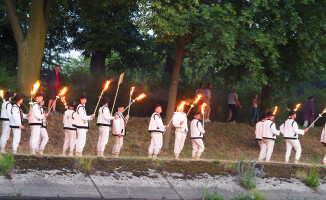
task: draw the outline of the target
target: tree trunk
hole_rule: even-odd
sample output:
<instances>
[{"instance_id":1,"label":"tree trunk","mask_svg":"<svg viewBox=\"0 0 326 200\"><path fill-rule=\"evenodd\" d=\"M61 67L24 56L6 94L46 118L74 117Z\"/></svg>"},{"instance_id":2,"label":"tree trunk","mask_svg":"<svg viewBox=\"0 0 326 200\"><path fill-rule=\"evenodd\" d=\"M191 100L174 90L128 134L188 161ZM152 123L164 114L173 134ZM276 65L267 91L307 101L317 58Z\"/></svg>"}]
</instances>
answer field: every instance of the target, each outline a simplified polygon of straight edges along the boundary
<instances>
[{"instance_id":1,"label":"tree trunk","mask_svg":"<svg viewBox=\"0 0 326 200\"><path fill-rule=\"evenodd\" d=\"M273 106L273 87L270 85L264 85L262 86L261 99L260 110L260 114L265 113L270 110Z\"/></svg>"},{"instance_id":2,"label":"tree trunk","mask_svg":"<svg viewBox=\"0 0 326 200\"><path fill-rule=\"evenodd\" d=\"M106 52L104 51L96 51L92 53L92 55L90 65L90 69L92 74L105 74L105 66Z\"/></svg>"},{"instance_id":3,"label":"tree trunk","mask_svg":"<svg viewBox=\"0 0 326 200\"><path fill-rule=\"evenodd\" d=\"M167 112L166 117L166 123L167 123L172 119L175 108L177 94L179 77L184 53L184 48L187 42L186 41L186 37L184 36L180 36L179 39L178 45L178 49L176 54L175 59L173 71L171 79L169 95ZM169 148L169 144L171 132L171 125L170 128L165 132L163 140L163 149L167 149Z\"/></svg>"},{"instance_id":4,"label":"tree trunk","mask_svg":"<svg viewBox=\"0 0 326 200\"><path fill-rule=\"evenodd\" d=\"M45 42L49 24L50 9L51 5L51 0L43 0L45 1L33 0L31 1L28 30L26 38L24 36L14 8L13 2L9 0L3 0L11 23L18 49L18 83L19 91L25 95L29 95L33 83L40 78L40 73L42 61L44 53Z\"/></svg>"}]
</instances>

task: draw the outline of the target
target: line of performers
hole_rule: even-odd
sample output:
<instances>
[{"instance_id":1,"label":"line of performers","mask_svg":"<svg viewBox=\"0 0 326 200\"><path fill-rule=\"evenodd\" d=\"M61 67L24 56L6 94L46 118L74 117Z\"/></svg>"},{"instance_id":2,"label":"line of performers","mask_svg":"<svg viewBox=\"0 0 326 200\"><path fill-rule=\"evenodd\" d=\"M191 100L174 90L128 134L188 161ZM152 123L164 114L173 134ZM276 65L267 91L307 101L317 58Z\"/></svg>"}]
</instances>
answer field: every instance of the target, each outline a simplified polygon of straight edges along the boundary
<instances>
[{"instance_id":1,"label":"line of performers","mask_svg":"<svg viewBox=\"0 0 326 200\"><path fill-rule=\"evenodd\" d=\"M263 161L265 158L268 163L271 159L276 138L278 136L282 133L284 138L286 142L286 147L285 162L288 164L293 147L296 153L295 156L294 163L298 163L301 157L302 149L299 139L299 135L304 135L309 129L299 129L296 120L295 122L296 116L296 111L290 109L289 114L289 118L280 126L280 130L277 130L276 125L274 122L274 115L272 112L268 112L262 115L262 120L257 123L255 131L256 139L260 147L260 151L258 161ZM325 132L326 124L322 132L321 139L321 144L326 147L326 136ZM321 164L326 165L326 154Z\"/></svg>"},{"instance_id":2,"label":"line of performers","mask_svg":"<svg viewBox=\"0 0 326 200\"><path fill-rule=\"evenodd\" d=\"M2 127L2 132L0 144L1 152L6 154L5 147L10 135L12 129L13 135L12 153L16 154L18 149L21 137L21 130L24 129L23 120L27 119L31 130L30 141L30 153L42 155L49 138L46 127L48 114L43 109L44 102L42 92L35 95L35 102L31 102L29 114L24 114L21 107L23 103L23 98L20 94L15 95L8 90L3 101L1 113ZM89 121L95 119L95 114L87 115L86 108L87 97L84 93L80 98L77 107L75 102L69 102L68 107L63 116L63 123L65 132L65 136L62 155L66 155L67 150L69 149L69 156L73 156L75 151L75 156L81 156L86 143L86 137L89 126ZM129 117L123 115L124 105L118 103L118 111L112 116L108 106L110 98L104 97L100 100L102 105L98 110L97 124L99 128L99 137L97 147L97 155L104 157L104 151L109 139L110 131L112 127L112 134L115 140L112 152L113 157L118 157L123 144L123 139L127 134L126 129ZM153 113L151 117L148 129L151 135L151 140L148 152L148 157L156 159L163 145L163 135L170 125L164 125L161 117L162 109L161 105L156 105ZM201 114L196 111L190 126L192 145L192 159L199 159L205 147L203 141L205 131L201 121ZM187 119L187 115L181 109L174 113L173 120L173 125L175 128L175 147L174 145L175 158L178 159L179 155L183 148L188 130ZM11 102L12 98L15 103Z\"/></svg>"}]
</instances>

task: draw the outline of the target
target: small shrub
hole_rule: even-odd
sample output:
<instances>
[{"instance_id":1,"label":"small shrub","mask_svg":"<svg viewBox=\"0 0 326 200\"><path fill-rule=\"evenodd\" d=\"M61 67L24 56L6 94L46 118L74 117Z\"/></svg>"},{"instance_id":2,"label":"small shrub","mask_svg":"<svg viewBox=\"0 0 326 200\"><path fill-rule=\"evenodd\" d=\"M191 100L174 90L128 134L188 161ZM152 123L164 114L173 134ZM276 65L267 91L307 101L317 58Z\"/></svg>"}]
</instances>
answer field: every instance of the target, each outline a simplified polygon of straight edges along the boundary
<instances>
[{"instance_id":1,"label":"small shrub","mask_svg":"<svg viewBox=\"0 0 326 200\"><path fill-rule=\"evenodd\" d=\"M203 200L224 200L224 196L220 195L218 192L210 193L208 189L207 190L208 181L205 182L205 187L203 193Z\"/></svg>"},{"instance_id":2,"label":"small shrub","mask_svg":"<svg viewBox=\"0 0 326 200\"><path fill-rule=\"evenodd\" d=\"M238 195L234 195L234 196L233 200L266 200L266 196L263 194L262 194L257 190L252 190L250 194L245 194L242 192Z\"/></svg>"},{"instance_id":3,"label":"small shrub","mask_svg":"<svg viewBox=\"0 0 326 200\"><path fill-rule=\"evenodd\" d=\"M86 173L90 172L90 171L92 167L92 159L82 158L80 158L79 161L79 165L80 169Z\"/></svg>"},{"instance_id":4,"label":"small shrub","mask_svg":"<svg viewBox=\"0 0 326 200\"><path fill-rule=\"evenodd\" d=\"M314 189L318 188L320 184L320 181L318 171L316 169L316 165L314 165L313 168L310 168L309 176L305 179L305 184L310 187Z\"/></svg>"},{"instance_id":5,"label":"small shrub","mask_svg":"<svg viewBox=\"0 0 326 200\"><path fill-rule=\"evenodd\" d=\"M0 155L0 175L8 175L11 170L13 166L15 161L14 156L10 153L5 154L7 155Z\"/></svg>"},{"instance_id":6,"label":"small shrub","mask_svg":"<svg viewBox=\"0 0 326 200\"><path fill-rule=\"evenodd\" d=\"M254 161L251 165L251 158L249 158L249 160L247 164L241 164L241 161L238 161L237 165L238 179L242 187L248 190L250 190L256 188L257 182L257 178L259 178L263 177L264 173L263 169L264 167L263 165L260 170L257 168L255 168L256 164L256 161Z\"/></svg>"}]
</instances>

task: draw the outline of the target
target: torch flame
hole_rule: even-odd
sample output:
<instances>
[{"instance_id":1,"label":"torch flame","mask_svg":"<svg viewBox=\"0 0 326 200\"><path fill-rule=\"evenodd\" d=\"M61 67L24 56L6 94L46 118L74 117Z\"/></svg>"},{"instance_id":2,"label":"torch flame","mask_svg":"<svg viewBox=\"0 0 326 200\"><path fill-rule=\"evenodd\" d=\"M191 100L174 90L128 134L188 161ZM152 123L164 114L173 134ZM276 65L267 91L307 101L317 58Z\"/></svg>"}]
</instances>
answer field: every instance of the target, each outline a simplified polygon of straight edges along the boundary
<instances>
[{"instance_id":1,"label":"torch flame","mask_svg":"<svg viewBox=\"0 0 326 200\"><path fill-rule=\"evenodd\" d=\"M36 93L36 92L40 86L40 81L38 80L33 86L33 88L31 92L32 95Z\"/></svg>"},{"instance_id":2,"label":"torch flame","mask_svg":"<svg viewBox=\"0 0 326 200\"><path fill-rule=\"evenodd\" d=\"M65 96L61 97L62 104L63 103L66 107L67 104L65 100Z\"/></svg>"},{"instance_id":3,"label":"torch flame","mask_svg":"<svg viewBox=\"0 0 326 200\"><path fill-rule=\"evenodd\" d=\"M300 108L301 104L299 102L299 105L298 103L294 109L294 111L296 111Z\"/></svg>"},{"instance_id":4,"label":"torch flame","mask_svg":"<svg viewBox=\"0 0 326 200\"><path fill-rule=\"evenodd\" d=\"M177 111L179 111L183 109L185 104L186 104L186 101L182 101L180 105L177 107Z\"/></svg>"},{"instance_id":5,"label":"torch flame","mask_svg":"<svg viewBox=\"0 0 326 200\"><path fill-rule=\"evenodd\" d=\"M204 102L201 107L201 111L203 115L205 112L205 106L207 106L206 102L205 104Z\"/></svg>"},{"instance_id":6,"label":"torch flame","mask_svg":"<svg viewBox=\"0 0 326 200\"><path fill-rule=\"evenodd\" d=\"M111 81L106 81L105 87L104 87L103 91L107 90L109 86L110 82Z\"/></svg>"},{"instance_id":7,"label":"torch flame","mask_svg":"<svg viewBox=\"0 0 326 200\"><path fill-rule=\"evenodd\" d=\"M143 98L147 96L143 93L139 95L135 100L136 101L143 99Z\"/></svg>"},{"instance_id":8,"label":"torch flame","mask_svg":"<svg viewBox=\"0 0 326 200\"><path fill-rule=\"evenodd\" d=\"M197 94L197 97L194 103L192 104L196 104L201 98L203 96L199 94L198 96Z\"/></svg>"},{"instance_id":9,"label":"torch flame","mask_svg":"<svg viewBox=\"0 0 326 200\"><path fill-rule=\"evenodd\" d=\"M4 91L2 90L0 90L0 95L3 99L4 95Z\"/></svg>"},{"instance_id":10,"label":"torch flame","mask_svg":"<svg viewBox=\"0 0 326 200\"><path fill-rule=\"evenodd\" d=\"M67 89L67 87L64 87L61 91L59 95L60 96L64 95L66 93Z\"/></svg>"},{"instance_id":11,"label":"torch flame","mask_svg":"<svg viewBox=\"0 0 326 200\"><path fill-rule=\"evenodd\" d=\"M274 108L273 115L275 115L276 114L278 110L278 106L275 106Z\"/></svg>"},{"instance_id":12,"label":"torch flame","mask_svg":"<svg viewBox=\"0 0 326 200\"><path fill-rule=\"evenodd\" d=\"M130 95L131 97L134 91L135 87L131 87Z\"/></svg>"}]
</instances>

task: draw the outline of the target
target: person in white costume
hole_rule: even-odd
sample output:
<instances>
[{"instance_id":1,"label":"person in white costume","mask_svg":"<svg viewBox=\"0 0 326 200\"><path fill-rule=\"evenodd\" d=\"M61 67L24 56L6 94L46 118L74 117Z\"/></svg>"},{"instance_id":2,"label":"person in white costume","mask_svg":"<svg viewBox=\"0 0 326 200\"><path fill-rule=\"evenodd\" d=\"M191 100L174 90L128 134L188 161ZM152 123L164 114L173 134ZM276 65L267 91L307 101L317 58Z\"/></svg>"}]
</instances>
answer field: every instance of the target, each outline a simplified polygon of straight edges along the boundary
<instances>
[{"instance_id":1,"label":"person in white costume","mask_svg":"<svg viewBox=\"0 0 326 200\"><path fill-rule=\"evenodd\" d=\"M162 109L161 105L157 104L155 107L155 110L151 117L149 125L148 130L151 135L151 141L148 152L148 157L151 158L156 159L162 147L163 143L163 134L165 131L170 126L162 124L164 123L160 115L162 113Z\"/></svg>"},{"instance_id":2,"label":"person in white costume","mask_svg":"<svg viewBox=\"0 0 326 200\"><path fill-rule=\"evenodd\" d=\"M0 118L2 121L2 133L1 137L0 142L1 153L6 153L5 148L5 147L10 136L11 129L10 126L10 122L9 120L11 116L11 111L12 105L11 100L14 95L11 91L7 91L3 100L1 111L1 118Z\"/></svg>"},{"instance_id":3,"label":"person in white costume","mask_svg":"<svg viewBox=\"0 0 326 200\"><path fill-rule=\"evenodd\" d=\"M40 154L38 155L43 155L45 147L48 142L49 139L47 131L47 122L46 118L42 120L42 124L41 128L40 137L36 147L36 153ZM40 104L41 106L41 113L44 114L44 107L43 109L44 102L44 98Z\"/></svg>"},{"instance_id":4,"label":"person in white costume","mask_svg":"<svg viewBox=\"0 0 326 200\"><path fill-rule=\"evenodd\" d=\"M129 118L128 114L125 118L123 115L124 107L122 104L119 104L118 108L118 112L115 113L114 117L114 121L112 129L112 135L115 136L115 142L113 147L112 152L113 157L118 157L120 153L123 143L123 139L126 135L126 126Z\"/></svg>"},{"instance_id":5,"label":"person in white costume","mask_svg":"<svg viewBox=\"0 0 326 200\"><path fill-rule=\"evenodd\" d=\"M203 152L205 148L203 140L204 138L205 131L203 125L202 127L201 119L200 121L201 116L200 112L196 111L194 114L194 118L191 123L190 128L191 132L192 150L192 159L197 160L199 160L201 155Z\"/></svg>"},{"instance_id":6,"label":"person in white costume","mask_svg":"<svg viewBox=\"0 0 326 200\"><path fill-rule=\"evenodd\" d=\"M174 157L177 159L179 159L179 155L181 152L184 146L184 145L188 130L187 119L186 113L184 113L184 108L182 107L174 114L173 119L173 125L175 128L175 138L174 153Z\"/></svg>"},{"instance_id":7,"label":"person in white costume","mask_svg":"<svg viewBox=\"0 0 326 200\"><path fill-rule=\"evenodd\" d=\"M74 148L75 150L76 140L76 132L77 128L73 126L76 115L75 110L74 112L75 103L74 101L70 101L68 105L68 109L64 112L63 119L64 129L65 133L65 137L64 142L62 155L65 156L66 156L66 152L69 147L69 156L73 156Z\"/></svg>"},{"instance_id":8,"label":"person in white costume","mask_svg":"<svg viewBox=\"0 0 326 200\"><path fill-rule=\"evenodd\" d=\"M263 140L263 124L267 119L267 114L263 114L262 117L261 121L257 122L256 125L255 133L256 139L257 140L260 147L260 151L258 159L258 161L263 161L266 157L267 152L267 148L266 144Z\"/></svg>"},{"instance_id":9,"label":"person in white costume","mask_svg":"<svg viewBox=\"0 0 326 200\"><path fill-rule=\"evenodd\" d=\"M276 126L273 120L274 120L274 114L271 112L267 112L268 118L263 124L263 142L266 143L267 147L266 163L267 161L268 163L271 159L276 138L276 136L280 135L280 131L276 129Z\"/></svg>"}]
</instances>

